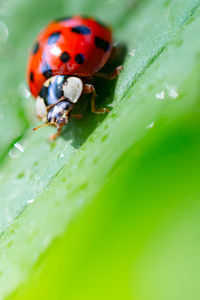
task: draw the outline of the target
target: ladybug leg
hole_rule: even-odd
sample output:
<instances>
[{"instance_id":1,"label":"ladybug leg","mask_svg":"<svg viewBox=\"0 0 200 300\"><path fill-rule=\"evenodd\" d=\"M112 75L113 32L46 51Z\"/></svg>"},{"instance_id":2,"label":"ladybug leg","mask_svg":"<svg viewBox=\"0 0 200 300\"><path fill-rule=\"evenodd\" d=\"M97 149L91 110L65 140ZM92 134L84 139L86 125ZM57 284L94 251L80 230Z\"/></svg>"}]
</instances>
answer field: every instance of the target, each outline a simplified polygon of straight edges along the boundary
<instances>
[{"instance_id":1,"label":"ladybug leg","mask_svg":"<svg viewBox=\"0 0 200 300\"><path fill-rule=\"evenodd\" d=\"M123 66L121 65L117 67L116 67L113 72L109 74L101 73L96 73L94 76L106 79L112 80L116 78L118 75L119 77L120 72L123 70Z\"/></svg>"},{"instance_id":2,"label":"ladybug leg","mask_svg":"<svg viewBox=\"0 0 200 300\"><path fill-rule=\"evenodd\" d=\"M96 93L94 86L90 84L85 84L83 90L83 94L92 94L91 99L91 109L93 113L102 114L106 112L110 112L110 110L106 108L104 108L96 109L95 105Z\"/></svg>"},{"instance_id":3,"label":"ladybug leg","mask_svg":"<svg viewBox=\"0 0 200 300\"><path fill-rule=\"evenodd\" d=\"M59 127L57 130L57 132L49 137L49 140L52 141L56 140L60 135L62 130L62 127Z\"/></svg>"}]
</instances>

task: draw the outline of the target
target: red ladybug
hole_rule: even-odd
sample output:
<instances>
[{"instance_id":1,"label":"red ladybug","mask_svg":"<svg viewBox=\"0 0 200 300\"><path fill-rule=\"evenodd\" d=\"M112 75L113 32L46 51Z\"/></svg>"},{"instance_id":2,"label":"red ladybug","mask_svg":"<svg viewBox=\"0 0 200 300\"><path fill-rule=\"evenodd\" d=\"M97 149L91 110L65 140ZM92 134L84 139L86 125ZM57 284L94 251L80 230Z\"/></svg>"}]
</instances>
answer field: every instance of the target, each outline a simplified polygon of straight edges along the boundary
<instances>
[{"instance_id":1,"label":"red ladybug","mask_svg":"<svg viewBox=\"0 0 200 300\"><path fill-rule=\"evenodd\" d=\"M36 102L36 109L38 117L42 119L49 124L57 127L57 133L52 137L53 139L60 135L62 127L69 122L70 115L80 119L81 115L72 115L72 110L75 104L83 94L92 94L91 103L92 111L96 113L103 113L110 110L105 108L99 109L95 109L95 98L96 94L93 85L89 84L92 76L98 76L111 79L115 78L118 74L121 67L117 67L112 74L109 75L98 73L101 68L105 65L109 58L113 49L112 36L111 30L106 26L101 24L92 18L85 18L78 16L61 19L50 23L39 35L33 47L28 64L28 80L30 89L33 96L37 97Z\"/></svg>"}]
</instances>

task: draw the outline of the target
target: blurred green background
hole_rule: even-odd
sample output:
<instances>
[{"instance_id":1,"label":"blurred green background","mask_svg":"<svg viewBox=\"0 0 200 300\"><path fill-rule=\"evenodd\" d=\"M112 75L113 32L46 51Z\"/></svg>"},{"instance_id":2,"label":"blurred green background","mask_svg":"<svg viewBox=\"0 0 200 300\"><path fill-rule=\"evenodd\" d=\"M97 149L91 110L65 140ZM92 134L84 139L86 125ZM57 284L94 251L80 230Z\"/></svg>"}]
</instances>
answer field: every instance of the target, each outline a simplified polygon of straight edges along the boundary
<instances>
[{"instance_id":1,"label":"blurred green background","mask_svg":"<svg viewBox=\"0 0 200 300\"><path fill-rule=\"evenodd\" d=\"M199 283L200 223L200 138L200 0L194 0L48 0L0 0L0 231L1 235L0 252L0 299L84 299L183 300L200 299ZM27 90L25 74L27 57L34 38L43 27L53 19L74 14L92 15L112 26L116 42L124 42L128 49L124 64L124 70L115 82L98 81L96 86L98 95L97 105L111 107L112 111L106 116L95 115L90 112L89 97L81 103L79 109L84 113L84 120L73 120L56 142L51 144L46 140L54 128L46 128L34 133L31 129L39 123L35 118L34 101Z\"/></svg>"}]
</instances>

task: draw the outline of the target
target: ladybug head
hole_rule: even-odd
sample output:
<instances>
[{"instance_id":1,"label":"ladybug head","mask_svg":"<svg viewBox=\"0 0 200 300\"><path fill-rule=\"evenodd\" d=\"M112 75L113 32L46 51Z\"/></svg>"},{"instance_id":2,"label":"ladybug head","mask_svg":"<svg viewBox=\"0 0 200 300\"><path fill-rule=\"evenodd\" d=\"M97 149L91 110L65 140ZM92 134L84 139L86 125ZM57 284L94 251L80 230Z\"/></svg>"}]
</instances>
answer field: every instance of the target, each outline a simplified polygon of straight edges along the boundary
<instances>
[{"instance_id":1,"label":"ladybug head","mask_svg":"<svg viewBox=\"0 0 200 300\"><path fill-rule=\"evenodd\" d=\"M73 76L70 77L62 75L57 75L50 79L48 88L47 103L49 102L50 106L53 102L57 102L48 110L47 117L47 121L52 124L59 128L63 126L68 123L69 119L73 106L79 99L82 93L83 89L83 84L81 79L77 77Z\"/></svg>"},{"instance_id":2,"label":"ladybug head","mask_svg":"<svg viewBox=\"0 0 200 300\"><path fill-rule=\"evenodd\" d=\"M61 100L63 101L60 101L52 107L49 110L47 116L47 121L51 124L55 125L58 129L59 128L63 126L68 123L71 111L73 107L73 105L70 101L66 100Z\"/></svg>"},{"instance_id":3,"label":"ladybug head","mask_svg":"<svg viewBox=\"0 0 200 300\"><path fill-rule=\"evenodd\" d=\"M47 80L44 84L38 97L36 101L36 105L37 115L49 123L45 125L53 125L60 129L63 126L68 123L70 115L74 105L79 99L82 93L83 89L83 83L81 79L74 76L56 75ZM34 130L41 127L41 126L35 128Z\"/></svg>"}]
</instances>

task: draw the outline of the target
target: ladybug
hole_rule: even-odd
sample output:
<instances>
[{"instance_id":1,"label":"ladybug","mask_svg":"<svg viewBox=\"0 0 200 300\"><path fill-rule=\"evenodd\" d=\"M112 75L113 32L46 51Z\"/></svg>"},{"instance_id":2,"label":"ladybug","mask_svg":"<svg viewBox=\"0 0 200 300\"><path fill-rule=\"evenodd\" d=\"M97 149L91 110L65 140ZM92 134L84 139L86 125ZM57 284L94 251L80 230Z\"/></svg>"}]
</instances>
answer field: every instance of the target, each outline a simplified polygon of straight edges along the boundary
<instances>
[{"instance_id":1,"label":"ladybug","mask_svg":"<svg viewBox=\"0 0 200 300\"><path fill-rule=\"evenodd\" d=\"M57 129L57 133L50 138L54 139L60 135L62 127L69 122L70 117L80 118L83 116L72 114L73 107L83 94L91 94L91 108L94 113L102 113L109 112L107 108L96 109L95 104L95 100L96 94L94 86L90 83L93 76L97 76L112 79L116 77L122 68L121 66L117 67L111 74L104 74L99 72L109 59L113 50L112 32L110 28L89 17L74 16L70 18L65 18L54 21L41 31L36 40L29 58L27 72L28 81L31 93L36 99L36 112L38 117L48 124L42 125L54 125ZM42 126L38 126L35 130Z\"/></svg>"}]
</instances>

